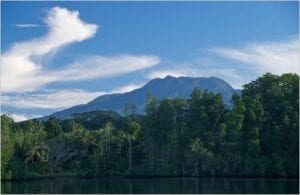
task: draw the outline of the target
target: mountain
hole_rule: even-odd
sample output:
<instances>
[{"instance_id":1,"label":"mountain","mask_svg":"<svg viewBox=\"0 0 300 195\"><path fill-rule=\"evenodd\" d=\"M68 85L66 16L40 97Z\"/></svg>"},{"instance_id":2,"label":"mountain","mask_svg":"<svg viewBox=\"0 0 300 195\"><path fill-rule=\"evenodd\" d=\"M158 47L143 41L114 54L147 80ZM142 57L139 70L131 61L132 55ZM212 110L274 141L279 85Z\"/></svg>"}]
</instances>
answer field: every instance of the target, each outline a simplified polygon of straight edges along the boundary
<instances>
[{"instance_id":1,"label":"mountain","mask_svg":"<svg viewBox=\"0 0 300 195\"><path fill-rule=\"evenodd\" d=\"M136 106L136 110L138 114L142 114L147 99L147 95L150 94L160 99L165 98L172 98L179 97L188 98L195 87L215 93L221 93L226 104L230 105L231 97L233 93L240 93L240 91L236 90L223 80L216 77L202 77L198 78L188 77L177 77L168 76L162 79L157 78L150 81L142 87L126 93L122 94L111 94L103 95L85 104L74 106L70 108L54 113L49 116L44 117L41 119L46 119L52 116L62 119L72 118L72 115L76 113L83 113L98 110L114 111L120 114L123 114L124 105L129 102L133 102Z\"/></svg>"}]
</instances>

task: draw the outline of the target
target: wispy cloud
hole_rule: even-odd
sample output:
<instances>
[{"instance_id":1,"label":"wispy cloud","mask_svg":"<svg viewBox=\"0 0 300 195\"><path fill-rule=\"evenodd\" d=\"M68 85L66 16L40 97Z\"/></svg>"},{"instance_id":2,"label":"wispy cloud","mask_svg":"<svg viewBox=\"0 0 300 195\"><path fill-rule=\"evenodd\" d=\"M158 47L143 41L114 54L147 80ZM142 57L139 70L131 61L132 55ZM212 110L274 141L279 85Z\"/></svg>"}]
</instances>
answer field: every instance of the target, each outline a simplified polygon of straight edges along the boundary
<instances>
[{"instance_id":1,"label":"wispy cloud","mask_svg":"<svg viewBox=\"0 0 300 195\"><path fill-rule=\"evenodd\" d=\"M89 101L101 95L105 94L105 92L91 92L83 90L77 89L71 89L67 90L49 90L41 92L31 93L27 94L27 93L19 95L2 95L2 104L4 105L11 106L17 108L33 108L56 109L62 109L70 107L75 105L87 103Z\"/></svg>"},{"instance_id":2,"label":"wispy cloud","mask_svg":"<svg viewBox=\"0 0 300 195\"><path fill-rule=\"evenodd\" d=\"M6 93L11 92L24 92L37 90L49 83L63 81L67 81L84 80L98 78L105 78L127 73L151 67L161 62L158 57L150 55L130 55L104 56L85 56L79 59L75 59L74 63L68 65L63 69L52 71L44 69L42 62L48 55L69 44L82 41L92 37L96 34L98 27L94 24L90 24L86 23L80 19L78 11L71 11L66 8L55 7L49 10L48 15L45 22L49 28L49 33L39 38L24 42L15 43L8 51L4 53L1 59L1 70L2 74L1 81L2 92Z\"/></svg>"},{"instance_id":3,"label":"wispy cloud","mask_svg":"<svg viewBox=\"0 0 300 195\"><path fill-rule=\"evenodd\" d=\"M110 93L124 93L132 91L141 87L146 83L139 82L141 83L132 83L122 86L116 88L109 92Z\"/></svg>"},{"instance_id":4,"label":"wispy cloud","mask_svg":"<svg viewBox=\"0 0 300 195\"><path fill-rule=\"evenodd\" d=\"M27 23L29 24L16 24L13 26L20 28L31 28L38 27L41 25L37 24L31 24Z\"/></svg>"},{"instance_id":5,"label":"wispy cloud","mask_svg":"<svg viewBox=\"0 0 300 195\"><path fill-rule=\"evenodd\" d=\"M79 42L92 37L96 34L98 26L94 24L88 24L82 21L79 17L79 12L75 11L70 11L64 8L54 7L48 11L48 17L44 20L49 29L49 33L39 38L36 38L29 41L16 43L7 51L1 56L1 70L2 74L1 81L2 92L24 91L33 90L38 88L49 82L55 81L57 79L53 75L49 75L43 72L41 60L44 56L64 46L74 42Z\"/></svg>"},{"instance_id":6,"label":"wispy cloud","mask_svg":"<svg viewBox=\"0 0 300 195\"><path fill-rule=\"evenodd\" d=\"M69 81L76 80L81 80L97 78L106 78L122 74L124 74L140 70L151 67L156 65L161 61L158 57L150 55L133 55L123 54L125 55L112 56L108 57L102 56L86 56L81 59L70 65L64 70L60 70L52 74L57 76L59 80L65 80Z\"/></svg>"},{"instance_id":7,"label":"wispy cloud","mask_svg":"<svg viewBox=\"0 0 300 195\"><path fill-rule=\"evenodd\" d=\"M300 57L300 40L290 40L292 41L282 42L260 43L255 43L249 44L241 48L223 48L225 47L213 48L211 51L227 59L233 60L241 63L248 66L248 68L254 69L256 73L263 74L269 72L277 74L287 73L288 72L299 73L300 63L299 59Z\"/></svg>"},{"instance_id":8,"label":"wispy cloud","mask_svg":"<svg viewBox=\"0 0 300 195\"><path fill-rule=\"evenodd\" d=\"M75 105L84 104L100 96L105 94L118 93L123 93L128 92L141 87L145 83L131 83L126 85L117 87L109 91L97 91L95 92L78 89L73 89L51 90L46 90L35 92L26 93L15 95L17 94L6 94L1 97L2 105L13 107L15 108L28 109L36 108L41 109L51 109L58 110L67 108Z\"/></svg>"},{"instance_id":9,"label":"wispy cloud","mask_svg":"<svg viewBox=\"0 0 300 195\"><path fill-rule=\"evenodd\" d=\"M291 41L281 42L257 43L247 44L238 48L217 47L208 49L201 52L198 57L182 63L168 62L169 63L168 67L161 67L150 72L145 77L149 79L158 78L163 78L169 75L176 77L182 76L205 77L216 76L230 83L234 88L240 88L245 84L268 72L279 74L292 72L295 73L299 73L300 63L300 40L289 40Z\"/></svg>"},{"instance_id":10,"label":"wispy cloud","mask_svg":"<svg viewBox=\"0 0 300 195\"><path fill-rule=\"evenodd\" d=\"M178 67L174 67L171 69L163 69L157 70L150 72L147 76L148 79L161 78L165 78L167 76L179 77L182 76L190 76L194 77L201 76L199 72L199 70L190 68L189 67L183 68Z\"/></svg>"}]
</instances>

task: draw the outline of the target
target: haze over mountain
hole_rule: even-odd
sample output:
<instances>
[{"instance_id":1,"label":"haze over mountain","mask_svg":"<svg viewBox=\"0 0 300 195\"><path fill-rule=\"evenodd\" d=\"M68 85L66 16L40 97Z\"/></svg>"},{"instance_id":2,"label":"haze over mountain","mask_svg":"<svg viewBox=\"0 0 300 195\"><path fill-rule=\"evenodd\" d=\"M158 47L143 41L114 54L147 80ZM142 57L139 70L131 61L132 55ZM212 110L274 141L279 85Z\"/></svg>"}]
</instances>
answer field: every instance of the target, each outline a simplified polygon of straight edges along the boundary
<instances>
[{"instance_id":1,"label":"haze over mountain","mask_svg":"<svg viewBox=\"0 0 300 195\"><path fill-rule=\"evenodd\" d=\"M111 94L103 95L87 103L88 104L77 105L67 109L60 111L54 113L49 116L43 117L43 119L47 119L51 116L62 119L72 118L72 115L76 113L81 113L99 110L113 111L123 115L125 103L134 103L136 106L136 114L142 114L144 110L143 110L147 100L147 96L150 94L160 99L165 98L175 98L177 97L188 98L195 87L215 93L221 93L226 104L230 104L232 94L241 92L235 89L225 81L216 77L200 77L196 78L190 77L177 77L168 76L162 79L157 78L150 81L142 87L132 91L122 94Z\"/></svg>"}]
</instances>

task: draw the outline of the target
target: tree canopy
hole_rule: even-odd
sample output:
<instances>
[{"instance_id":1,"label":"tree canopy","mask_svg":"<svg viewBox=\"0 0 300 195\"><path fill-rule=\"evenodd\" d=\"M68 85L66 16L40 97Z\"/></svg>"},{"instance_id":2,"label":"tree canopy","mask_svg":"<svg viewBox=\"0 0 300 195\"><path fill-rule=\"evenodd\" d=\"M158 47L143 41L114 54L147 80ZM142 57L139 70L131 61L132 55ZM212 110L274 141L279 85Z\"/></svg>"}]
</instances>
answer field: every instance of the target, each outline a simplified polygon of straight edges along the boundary
<instances>
[{"instance_id":1,"label":"tree canopy","mask_svg":"<svg viewBox=\"0 0 300 195\"><path fill-rule=\"evenodd\" d=\"M145 115L135 115L135 104L130 102L124 106L126 116L122 117L111 113L99 112L84 114L76 118L62 121L52 117L46 121L32 120L16 123L9 117L5 115L1 115L1 179L8 179L65 175L93 176L98 175L121 175L200 176L228 176L299 177L299 76L295 74L284 74L280 76L268 73L244 86L241 95L236 94L232 95L232 105L228 106L224 103L221 95L195 88L189 99L157 99L149 94L145 108Z\"/></svg>"}]
</instances>

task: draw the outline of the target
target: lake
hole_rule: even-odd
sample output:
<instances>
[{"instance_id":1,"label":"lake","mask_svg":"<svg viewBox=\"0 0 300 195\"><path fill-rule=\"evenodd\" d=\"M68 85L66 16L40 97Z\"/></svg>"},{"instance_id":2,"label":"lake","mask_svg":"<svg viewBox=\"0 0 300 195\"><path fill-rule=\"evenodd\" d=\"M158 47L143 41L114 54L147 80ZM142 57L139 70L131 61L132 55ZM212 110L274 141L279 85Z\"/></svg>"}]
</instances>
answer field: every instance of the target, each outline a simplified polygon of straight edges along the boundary
<instances>
[{"instance_id":1,"label":"lake","mask_svg":"<svg viewBox=\"0 0 300 195\"><path fill-rule=\"evenodd\" d=\"M117 178L91 178L87 179L73 178L58 178L56 179L50 179L23 181L1 182L1 192L4 193L125 193L175 193L254 193L261 193L265 194L270 193L281 193L279 194L295 193L299 192L299 179L257 179L223 178L156 178L137 179Z\"/></svg>"}]
</instances>

